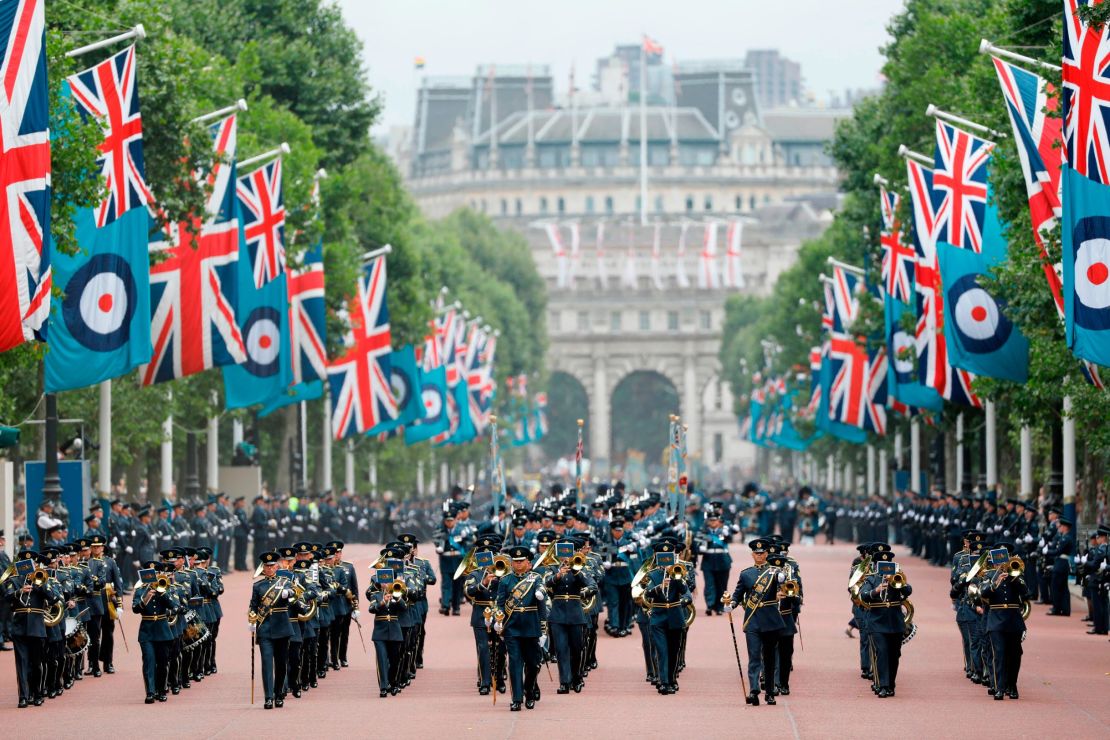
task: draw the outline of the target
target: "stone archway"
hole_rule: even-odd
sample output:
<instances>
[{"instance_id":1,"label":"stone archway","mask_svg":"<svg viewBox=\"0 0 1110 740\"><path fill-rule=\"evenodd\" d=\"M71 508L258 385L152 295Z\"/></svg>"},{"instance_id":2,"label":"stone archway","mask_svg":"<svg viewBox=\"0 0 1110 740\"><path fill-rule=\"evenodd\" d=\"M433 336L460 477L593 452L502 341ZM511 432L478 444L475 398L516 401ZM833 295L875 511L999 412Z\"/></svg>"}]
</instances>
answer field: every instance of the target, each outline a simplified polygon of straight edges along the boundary
<instances>
[{"instance_id":1,"label":"stone archway","mask_svg":"<svg viewBox=\"0 0 1110 740\"><path fill-rule=\"evenodd\" d=\"M583 435L585 449L589 451L591 428L589 413L589 395L586 387L574 374L564 371L555 371L551 374L548 386L548 404L547 408L548 432L540 446L549 460L573 455L577 444L577 419L585 419Z\"/></svg>"},{"instance_id":2,"label":"stone archway","mask_svg":"<svg viewBox=\"0 0 1110 740\"><path fill-rule=\"evenodd\" d=\"M647 476L659 475L663 451L668 443L667 430L670 415L680 413L680 396L678 388L665 374L656 370L645 369L628 372L615 384L610 398L611 418L611 460L614 465L628 467L630 451L635 463L641 455Z\"/></svg>"}]
</instances>

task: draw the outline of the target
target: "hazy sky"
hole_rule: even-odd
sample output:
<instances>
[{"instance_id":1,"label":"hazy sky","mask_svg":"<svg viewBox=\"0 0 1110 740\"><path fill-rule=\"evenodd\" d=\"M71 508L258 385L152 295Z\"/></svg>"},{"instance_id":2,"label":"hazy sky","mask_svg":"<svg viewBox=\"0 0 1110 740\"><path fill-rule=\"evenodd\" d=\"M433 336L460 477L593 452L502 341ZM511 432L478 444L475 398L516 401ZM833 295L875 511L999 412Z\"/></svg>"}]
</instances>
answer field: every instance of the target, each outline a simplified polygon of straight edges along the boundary
<instances>
[{"instance_id":1,"label":"hazy sky","mask_svg":"<svg viewBox=\"0 0 1110 740\"><path fill-rule=\"evenodd\" d=\"M494 0L338 0L347 19L362 38L370 82L386 103L380 128L412 123L417 79L412 67L415 56L425 56L429 75L471 75L478 64L551 64L557 90L565 91L573 64L579 88L589 85L596 58L610 54L616 43L635 43L644 32L664 45L666 61L741 57L751 48L779 48L785 56L801 63L807 87L823 100L831 90L875 87L881 63L879 47L887 42L886 22L903 7L903 0L559 0L548 2Z\"/></svg>"}]
</instances>

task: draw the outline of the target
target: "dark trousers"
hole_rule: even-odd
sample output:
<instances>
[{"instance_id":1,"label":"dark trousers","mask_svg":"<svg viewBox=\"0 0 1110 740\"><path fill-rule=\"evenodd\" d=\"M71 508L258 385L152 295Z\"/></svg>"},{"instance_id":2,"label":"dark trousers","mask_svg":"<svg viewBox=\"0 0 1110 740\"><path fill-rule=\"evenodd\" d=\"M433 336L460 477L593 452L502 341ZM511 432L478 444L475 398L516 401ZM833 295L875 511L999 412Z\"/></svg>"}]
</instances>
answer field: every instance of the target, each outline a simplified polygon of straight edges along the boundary
<instances>
[{"instance_id":1,"label":"dark trousers","mask_svg":"<svg viewBox=\"0 0 1110 740\"><path fill-rule=\"evenodd\" d=\"M1065 567L1054 566L1052 570L1052 583L1051 592L1053 609L1058 613L1069 616L1071 615L1071 595L1068 585L1068 569Z\"/></svg>"},{"instance_id":2,"label":"dark trousers","mask_svg":"<svg viewBox=\"0 0 1110 740\"><path fill-rule=\"evenodd\" d=\"M346 661L346 652L347 638L350 630L351 618L350 614L336 616L331 626L329 636L331 662L337 665L341 659Z\"/></svg>"},{"instance_id":3,"label":"dark trousers","mask_svg":"<svg viewBox=\"0 0 1110 740\"><path fill-rule=\"evenodd\" d=\"M400 662L401 641L387 641L373 640L375 652L379 690L388 690L393 684L394 667Z\"/></svg>"},{"instance_id":4,"label":"dark trousers","mask_svg":"<svg viewBox=\"0 0 1110 740\"><path fill-rule=\"evenodd\" d=\"M168 671L169 655L172 641L148 641L139 643L142 655L142 668L146 692L149 695L165 694L167 690L166 684Z\"/></svg>"},{"instance_id":5,"label":"dark trousers","mask_svg":"<svg viewBox=\"0 0 1110 740\"><path fill-rule=\"evenodd\" d=\"M761 684L759 678L763 678L762 689L768 695L775 695L774 678L774 671L777 661L779 630L766 632L745 631L745 636L748 658L748 674L750 691L757 694Z\"/></svg>"},{"instance_id":6,"label":"dark trousers","mask_svg":"<svg viewBox=\"0 0 1110 740\"><path fill-rule=\"evenodd\" d=\"M182 683L181 678L182 648L181 650L181 637L177 635L170 643L170 649L168 673L168 680L171 688L180 688Z\"/></svg>"},{"instance_id":7,"label":"dark trousers","mask_svg":"<svg viewBox=\"0 0 1110 740\"><path fill-rule=\"evenodd\" d=\"M872 663L870 636L870 631L861 626L859 628L859 649L861 673L873 673L874 667Z\"/></svg>"},{"instance_id":8,"label":"dark trousers","mask_svg":"<svg viewBox=\"0 0 1110 740\"><path fill-rule=\"evenodd\" d=\"M273 639L265 638L259 640L258 644L261 656L261 670L264 693L266 700L271 700L277 697L284 697L286 690L286 673L288 662L288 653L289 637Z\"/></svg>"},{"instance_id":9,"label":"dark trousers","mask_svg":"<svg viewBox=\"0 0 1110 740\"><path fill-rule=\"evenodd\" d=\"M991 652L991 672L992 686L996 692L1015 690L1022 659L1023 651L1021 640L1022 631L991 631L987 633Z\"/></svg>"},{"instance_id":10,"label":"dark trousers","mask_svg":"<svg viewBox=\"0 0 1110 740\"><path fill-rule=\"evenodd\" d=\"M1028 591L1028 597L1032 602L1036 602L1039 597L1040 585L1039 580L1039 569L1034 561L1032 561L1032 556L1027 553L1021 553L1021 556L1025 561L1027 565L1025 573L1025 578Z\"/></svg>"},{"instance_id":11,"label":"dark trousers","mask_svg":"<svg viewBox=\"0 0 1110 740\"><path fill-rule=\"evenodd\" d=\"M512 703L521 703L526 696L533 696L540 667L540 650L537 637L505 637L504 641L508 654L509 673L511 688Z\"/></svg>"},{"instance_id":12,"label":"dark trousers","mask_svg":"<svg viewBox=\"0 0 1110 740\"><path fill-rule=\"evenodd\" d=\"M775 683L776 687L789 688L790 675L792 671L792 659L794 651L794 635L784 633L780 634L778 645L777 675Z\"/></svg>"},{"instance_id":13,"label":"dark trousers","mask_svg":"<svg viewBox=\"0 0 1110 740\"><path fill-rule=\"evenodd\" d=\"M581 679L581 664L583 649L583 627L579 625L549 623L548 627L557 659L559 674L559 683L569 685Z\"/></svg>"},{"instance_id":14,"label":"dark trousers","mask_svg":"<svg viewBox=\"0 0 1110 740\"><path fill-rule=\"evenodd\" d=\"M973 669L973 665L971 653L971 622L957 622L961 637L964 659L964 663L965 673L970 673Z\"/></svg>"},{"instance_id":15,"label":"dark trousers","mask_svg":"<svg viewBox=\"0 0 1110 740\"><path fill-rule=\"evenodd\" d=\"M484 627L472 627L475 644L478 663L478 680L479 688L488 688L491 684L491 641L487 629Z\"/></svg>"},{"instance_id":16,"label":"dark trousers","mask_svg":"<svg viewBox=\"0 0 1110 740\"><path fill-rule=\"evenodd\" d=\"M247 562L248 538L246 535L234 537L234 568L238 571L243 571L248 569Z\"/></svg>"},{"instance_id":17,"label":"dark trousers","mask_svg":"<svg viewBox=\"0 0 1110 740\"><path fill-rule=\"evenodd\" d=\"M627 630L631 627L632 619L632 609L631 584L611 584L607 582L604 587L608 626L612 629Z\"/></svg>"},{"instance_id":18,"label":"dark trousers","mask_svg":"<svg viewBox=\"0 0 1110 740\"><path fill-rule=\"evenodd\" d=\"M413 627L402 627L402 640L396 643L395 653L391 653L390 668L389 676L391 685L399 687L409 679L408 649L410 644Z\"/></svg>"},{"instance_id":19,"label":"dark trousers","mask_svg":"<svg viewBox=\"0 0 1110 740\"><path fill-rule=\"evenodd\" d=\"M102 617L98 615L94 615L84 624L89 640L87 658L89 671L99 671L100 667L98 661L101 648L101 621Z\"/></svg>"},{"instance_id":20,"label":"dark trousers","mask_svg":"<svg viewBox=\"0 0 1110 740\"><path fill-rule=\"evenodd\" d=\"M42 670L44 683L46 691L54 690L59 692L70 679L65 674L65 669L67 665L67 660L65 656L65 640L46 640L44 650L44 658Z\"/></svg>"},{"instance_id":21,"label":"dark trousers","mask_svg":"<svg viewBox=\"0 0 1110 740\"><path fill-rule=\"evenodd\" d=\"M657 663L652 635L652 630L650 622L637 620L637 625L641 638L641 643L644 656L647 677L658 678L657 667Z\"/></svg>"},{"instance_id":22,"label":"dark trousers","mask_svg":"<svg viewBox=\"0 0 1110 740\"><path fill-rule=\"evenodd\" d=\"M968 623L970 646L971 670L981 676L985 676L988 670L987 657L987 640L984 628L985 616Z\"/></svg>"},{"instance_id":23,"label":"dark trousers","mask_svg":"<svg viewBox=\"0 0 1110 740\"><path fill-rule=\"evenodd\" d=\"M300 661L301 665L301 671L299 685L302 690L315 684L317 679L316 668L318 653L318 649L317 645L318 637L314 636L312 637L305 637L302 644Z\"/></svg>"},{"instance_id":24,"label":"dark trousers","mask_svg":"<svg viewBox=\"0 0 1110 740\"><path fill-rule=\"evenodd\" d=\"M300 689L302 651L304 645L303 641L295 641L291 638L288 644L287 657L287 682L289 691L295 691Z\"/></svg>"},{"instance_id":25,"label":"dark trousers","mask_svg":"<svg viewBox=\"0 0 1110 740\"><path fill-rule=\"evenodd\" d=\"M229 571L229 565L232 541L231 538L221 538L218 542L218 547L216 555L217 564L221 571L225 573Z\"/></svg>"},{"instance_id":26,"label":"dark trousers","mask_svg":"<svg viewBox=\"0 0 1110 740\"><path fill-rule=\"evenodd\" d=\"M896 681L900 659L902 639L902 633L882 633L872 632L870 636L875 658L878 688L892 689L896 688Z\"/></svg>"},{"instance_id":27,"label":"dark trousers","mask_svg":"<svg viewBox=\"0 0 1110 740\"><path fill-rule=\"evenodd\" d=\"M679 647L681 643L683 630L660 625L651 625L652 640L657 661L659 682L665 686L674 685L676 681Z\"/></svg>"},{"instance_id":28,"label":"dark trousers","mask_svg":"<svg viewBox=\"0 0 1110 740\"><path fill-rule=\"evenodd\" d=\"M1092 627L1095 632L1104 635L1108 633L1108 626L1110 626L1110 594L1105 587L1096 585L1093 590L1092 603Z\"/></svg>"},{"instance_id":29,"label":"dark trousers","mask_svg":"<svg viewBox=\"0 0 1110 740\"><path fill-rule=\"evenodd\" d=\"M720 598L728 591L728 584L729 570L710 570L708 571L703 571L706 606L707 610L712 610L722 614L723 611L723 605Z\"/></svg>"},{"instance_id":30,"label":"dark trousers","mask_svg":"<svg viewBox=\"0 0 1110 740\"><path fill-rule=\"evenodd\" d=\"M42 668L44 660L44 654L45 638L33 637L13 636L19 699L31 702L42 695Z\"/></svg>"},{"instance_id":31,"label":"dark trousers","mask_svg":"<svg viewBox=\"0 0 1110 740\"><path fill-rule=\"evenodd\" d=\"M100 649L98 658L100 663L106 668L113 664L114 646L114 636L116 624L106 613L100 619L101 628Z\"/></svg>"},{"instance_id":32,"label":"dark trousers","mask_svg":"<svg viewBox=\"0 0 1110 740\"><path fill-rule=\"evenodd\" d=\"M330 647L330 632L331 628L330 625L326 627L322 626L318 628L317 640L316 672L318 677L322 677L327 671L329 660L328 656Z\"/></svg>"},{"instance_id":33,"label":"dark trousers","mask_svg":"<svg viewBox=\"0 0 1110 740\"><path fill-rule=\"evenodd\" d=\"M1053 575L1053 570L1049 564L1041 568L1040 581L1041 593L1040 597L1043 604L1055 604L1052 597Z\"/></svg>"}]
</instances>

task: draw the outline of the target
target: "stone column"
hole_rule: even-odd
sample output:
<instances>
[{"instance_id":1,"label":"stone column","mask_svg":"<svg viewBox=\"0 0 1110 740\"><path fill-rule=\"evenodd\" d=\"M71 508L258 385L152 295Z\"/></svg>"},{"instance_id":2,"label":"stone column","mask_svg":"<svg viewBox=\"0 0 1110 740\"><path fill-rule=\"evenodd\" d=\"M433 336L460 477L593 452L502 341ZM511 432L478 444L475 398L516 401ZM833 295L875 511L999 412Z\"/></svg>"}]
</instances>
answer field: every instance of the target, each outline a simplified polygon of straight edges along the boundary
<instances>
[{"instance_id":1,"label":"stone column","mask_svg":"<svg viewBox=\"0 0 1110 740\"><path fill-rule=\"evenodd\" d=\"M606 360L600 357L595 359L593 388L590 397L590 421L591 427L589 431L591 472L607 470L610 456L610 402L607 378Z\"/></svg>"},{"instance_id":2,"label":"stone column","mask_svg":"<svg viewBox=\"0 0 1110 740\"><path fill-rule=\"evenodd\" d=\"M687 448L688 454L692 457L701 451L701 442L704 432L701 419L701 399L698 387L694 351L693 347L688 347L684 361L682 411L682 422L688 426Z\"/></svg>"}]
</instances>

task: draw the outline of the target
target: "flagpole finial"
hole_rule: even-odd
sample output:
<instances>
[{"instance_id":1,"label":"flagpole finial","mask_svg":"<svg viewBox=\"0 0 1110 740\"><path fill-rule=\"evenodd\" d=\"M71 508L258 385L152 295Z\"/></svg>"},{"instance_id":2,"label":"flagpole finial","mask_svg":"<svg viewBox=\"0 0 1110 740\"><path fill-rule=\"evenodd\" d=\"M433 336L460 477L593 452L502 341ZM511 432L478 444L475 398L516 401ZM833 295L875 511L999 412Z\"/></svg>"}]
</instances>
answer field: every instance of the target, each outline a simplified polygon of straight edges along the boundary
<instances>
[{"instance_id":1,"label":"flagpole finial","mask_svg":"<svg viewBox=\"0 0 1110 740\"><path fill-rule=\"evenodd\" d=\"M328 176L327 170L324 168L319 168L315 174L316 179L326 179Z\"/></svg>"},{"instance_id":2,"label":"flagpole finial","mask_svg":"<svg viewBox=\"0 0 1110 740\"><path fill-rule=\"evenodd\" d=\"M993 46L989 40L985 38L981 38L980 44L978 50L980 54L989 54L992 50Z\"/></svg>"},{"instance_id":3,"label":"flagpole finial","mask_svg":"<svg viewBox=\"0 0 1110 740\"><path fill-rule=\"evenodd\" d=\"M577 426L581 428L582 427L584 426L584 420L580 418L576 420Z\"/></svg>"},{"instance_id":4,"label":"flagpole finial","mask_svg":"<svg viewBox=\"0 0 1110 740\"><path fill-rule=\"evenodd\" d=\"M286 142L282 142L279 146L279 148L283 154L288 154L292 151L290 145Z\"/></svg>"},{"instance_id":5,"label":"flagpole finial","mask_svg":"<svg viewBox=\"0 0 1110 740\"><path fill-rule=\"evenodd\" d=\"M874 173L873 178L873 184L884 186L884 187L889 186L889 180L878 173Z\"/></svg>"},{"instance_id":6,"label":"flagpole finial","mask_svg":"<svg viewBox=\"0 0 1110 740\"><path fill-rule=\"evenodd\" d=\"M244 112L248 110L248 103L243 97L237 100L235 105L238 110Z\"/></svg>"},{"instance_id":7,"label":"flagpole finial","mask_svg":"<svg viewBox=\"0 0 1110 740\"><path fill-rule=\"evenodd\" d=\"M489 420L491 424L496 424L497 420L497 416L492 414L489 416Z\"/></svg>"}]
</instances>

